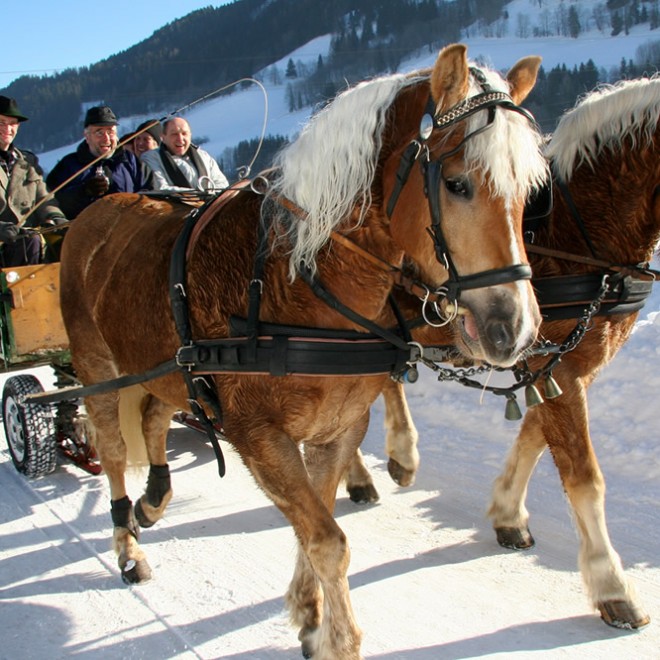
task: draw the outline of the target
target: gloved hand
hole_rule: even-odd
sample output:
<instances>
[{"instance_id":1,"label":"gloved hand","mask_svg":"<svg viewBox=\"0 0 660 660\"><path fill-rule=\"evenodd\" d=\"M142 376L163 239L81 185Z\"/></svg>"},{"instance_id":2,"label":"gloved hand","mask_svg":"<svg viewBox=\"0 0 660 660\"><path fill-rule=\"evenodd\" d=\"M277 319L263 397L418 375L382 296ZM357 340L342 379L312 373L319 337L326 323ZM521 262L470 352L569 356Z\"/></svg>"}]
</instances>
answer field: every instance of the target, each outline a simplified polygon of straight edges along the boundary
<instances>
[{"instance_id":1,"label":"gloved hand","mask_svg":"<svg viewBox=\"0 0 660 660\"><path fill-rule=\"evenodd\" d=\"M41 223L41 227L50 228L64 224L66 224L69 222L65 216L61 215L51 215Z\"/></svg>"},{"instance_id":2,"label":"gloved hand","mask_svg":"<svg viewBox=\"0 0 660 660\"><path fill-rule=\"evenodd\" d=\"M4 243L11 243L15 242L17 238L20 233L21 228L17 225L13 223L7 222L0 222L0 241Z\"/></svg>"},{"instance_id":3,"label":"gloved hand","mask_svg":"<svg viewBox=\"0 0 660 660\"><path fill-rule=\"evenodd\" d=\"M103 176L94 176L86 184L84 189L87 195L94 197L100 197L107 193L109 186L109 181L107 177Z\"/></svg>"}]
</instances>

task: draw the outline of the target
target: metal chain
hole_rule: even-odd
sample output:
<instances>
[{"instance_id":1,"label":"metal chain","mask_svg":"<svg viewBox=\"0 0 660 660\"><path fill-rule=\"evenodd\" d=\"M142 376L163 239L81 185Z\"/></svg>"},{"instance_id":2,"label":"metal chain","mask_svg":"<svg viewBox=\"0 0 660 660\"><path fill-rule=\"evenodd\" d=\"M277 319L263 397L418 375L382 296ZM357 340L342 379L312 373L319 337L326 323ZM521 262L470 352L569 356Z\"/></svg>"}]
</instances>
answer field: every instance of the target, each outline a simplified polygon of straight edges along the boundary
<instances>
[{"instance_id":1,"label":"metal chain","mask_svg":"<svg viewBox=\"0 0 660 660\"><path fill-rule=\"evenodd\" d=\"M592 326L593 317L597 314L608 291L612 277L605 273L596 297L587 307L574 328L562 344L558 346L545 341L534 350L538 354L552 354L551 359L540 369L534 372L528 367L526 359L519 365L508 368L501 368L485 363L481 365L467 368L459 368L443 367L428 358L418 360L436 373L438 381L443 382L455 381L465 386L481 389L499 395L510 396L518 389L533 384L542 376L547 376L558 363L563 355L575 349ZM500 387L484 385L473 378L494 370L499 371L511 371L517 382L509 387Z\"/></svg>"}]
</instances>

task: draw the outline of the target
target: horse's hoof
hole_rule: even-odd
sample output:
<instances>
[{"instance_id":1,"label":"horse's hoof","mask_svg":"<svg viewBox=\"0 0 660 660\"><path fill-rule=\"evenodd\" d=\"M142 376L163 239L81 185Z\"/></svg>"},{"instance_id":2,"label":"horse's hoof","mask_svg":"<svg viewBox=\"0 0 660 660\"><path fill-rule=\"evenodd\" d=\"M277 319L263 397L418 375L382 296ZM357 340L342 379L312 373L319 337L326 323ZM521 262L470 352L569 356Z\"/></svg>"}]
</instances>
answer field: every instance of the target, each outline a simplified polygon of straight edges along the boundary
<instances>
[{"instance_id":1,"label":"horse's hoof","mask_svg":"<svg viewBox=\"0 0 660 660\"><path fill-rule=\"evenodd\" d=\"M123 583L130 585L143 583L148 581L152 578L152 573L147 561L144 559L135 561L131 559L127 561L124 567L121 567L121 575Z\"/></svg>"},{"instance_id":2,"label":"horse's hoof","mask_svg":"<svg viewBox=\"0 0 660 660\"><path fill-rule=\"evenodd\" d=\"M602 618L605 623L613 627L621 629L639 629L644 627L650 623L650 617L635 605L623 600L614 600L597 603Z\"/></svg>"},{"instance_id":3,"label":"horse's hoof","mask_svg":"<svg viewBox=\"0 0 660 660\"><path fill-rule=\"evenodd\" d=\"M300 630L298 637L301 642L301 651L304 658L308 659L313 658L314 654L314 645L312 639L317 629L313 628L306 627Z\"/></svg>"},{"instance_id":4,"label":"horse's hoof","mask_svg":"<svg viewBox=\"0 0 660 660\"><path fill-rule=\"evenodd\" d=\"M373 484L369 484L362 486L355 486L347 488L350 500L358 504L364 504L375 503L379 501L379 495Z\"/></svg>"},{"instance_id":5,"label":"horse's hoof","mask_svg":"<svg viewBox=\"0 0 660 660\"><path fill-rule=\"evenodd\" d=\"M151 521L146 515L142 506L141 497L134 506L134 511L135 517L141 528L148 528L153 526L156 521Z\"/></svg>"},{"instance_id":6,"label":"horse's hoof","mask_svg":"<svg viewBox=\"0 0 660 660\"><path fill-rule=\"evenodd\" d=\"M404 487L411 486L415 480L416 472L405 468L393 458L390 458L388 462L388 471L392 480L400 486Z\"/></svg>"},{"instance_id":7,"label":"horse's hoof","mask_svg":"<svg viewBox=\"0 0 660 660\"><path fill-rule=\"evenodd\" d=\"M528 528L522 530L514 527L499 527L495 529L497 540L500 546L510 549L519 550L525 550L535 546L535 541Z\"/></svg>"}]
</instances>

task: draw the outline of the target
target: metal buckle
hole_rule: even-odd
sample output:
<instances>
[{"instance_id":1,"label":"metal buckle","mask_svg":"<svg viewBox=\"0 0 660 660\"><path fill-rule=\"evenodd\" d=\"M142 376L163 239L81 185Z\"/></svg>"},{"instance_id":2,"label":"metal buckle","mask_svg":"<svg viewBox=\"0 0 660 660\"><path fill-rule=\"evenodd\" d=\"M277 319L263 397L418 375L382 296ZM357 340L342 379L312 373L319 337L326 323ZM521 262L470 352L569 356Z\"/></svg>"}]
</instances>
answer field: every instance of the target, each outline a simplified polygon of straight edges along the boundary
<instances>
[{"instance_id":1,"label":"metal buckle","mask_svg":"<svg viewBox=\"0 0 660 660\"><path fill-rule=\"evenodd\" d=\"M192 344L188 345L185 345L178 348L175 357L175 359L177 366L190 370L195 366L195 362L191 358L193 357L191 356L186 359L183 353L186 349L191 349L193 348Z\"/></svg>"}]
</instances>

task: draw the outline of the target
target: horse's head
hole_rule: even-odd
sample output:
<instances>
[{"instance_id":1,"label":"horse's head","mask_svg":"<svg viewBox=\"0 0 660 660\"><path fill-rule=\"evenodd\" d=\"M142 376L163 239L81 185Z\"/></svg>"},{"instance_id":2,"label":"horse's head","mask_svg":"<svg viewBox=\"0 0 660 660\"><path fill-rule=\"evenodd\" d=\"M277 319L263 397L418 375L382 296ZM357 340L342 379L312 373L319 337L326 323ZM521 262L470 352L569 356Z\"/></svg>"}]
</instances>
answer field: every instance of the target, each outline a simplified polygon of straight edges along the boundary
<instances>
[{"instance_id":1,"label":"horse's head","mask_svg":"<svg viewBox=\"0 0 660 660\"><path fill-rule=\"evenodd\" d=\"M391 220L389 229L395 242L414 261L422 279L441 300L438 306L442 315L452 321L456 344L469 357L509 367L535 339L541 318L530 282L531 272L526 262L522 236L522 218L526 198L544 179L548 170L541 152L541 135L519 105L534 85L541 59L532 56L518 62L504 81L497 73L469 65L464 46L455 44L442 50L422 93L409 90L395 102L392 122L409 121L416 104L418 132L392 151L384 165L384 202Z\"/></svg>"}]
</instances>

